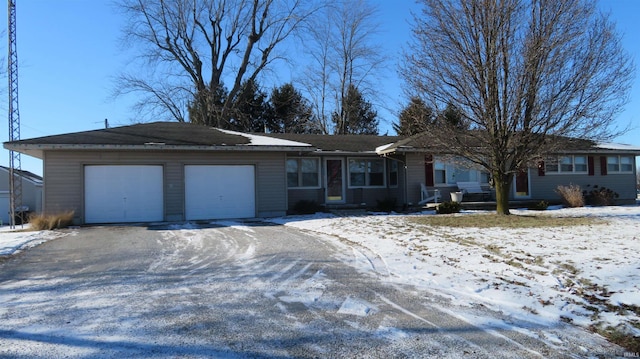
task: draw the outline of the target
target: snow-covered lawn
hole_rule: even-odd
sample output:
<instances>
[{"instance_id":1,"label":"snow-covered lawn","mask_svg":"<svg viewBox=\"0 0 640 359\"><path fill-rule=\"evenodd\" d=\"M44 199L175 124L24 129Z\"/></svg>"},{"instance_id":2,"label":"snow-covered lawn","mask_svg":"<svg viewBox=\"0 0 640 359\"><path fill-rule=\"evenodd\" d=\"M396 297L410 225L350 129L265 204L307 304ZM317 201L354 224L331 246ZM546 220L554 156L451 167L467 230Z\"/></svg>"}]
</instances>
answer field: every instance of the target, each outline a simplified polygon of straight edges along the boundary
<instances>
[{"instance_id":1,"label":"snow-covered lawn","mask_svg":"<svg viewBox=\"0 0 640 359\"><path fill-rule=\"evenodd\" d=\"M551 326L559 321L570 322L586 328L595 325L602 329L610 327L640 337L640 206L618 206L614 207L589 207L570 209L555 209L541 212L522 210L511 211L516 215L531 215L596 217L602 221L581 226L523 229L490 228L486 229L437 227L420 224L418 218L432 213L413 215L375 215L343 217L321 214L310 217L289 217L273 220L278 223L323 234L358 247L365 247L377 256L378 271L388 271L390 280L413 285L422 290L450 298L453 304L468 306L482 305L520 319ZM465 216L483 212L465 212L458 215L460 221L465 221Z\"/></svg>"}]
</instances>

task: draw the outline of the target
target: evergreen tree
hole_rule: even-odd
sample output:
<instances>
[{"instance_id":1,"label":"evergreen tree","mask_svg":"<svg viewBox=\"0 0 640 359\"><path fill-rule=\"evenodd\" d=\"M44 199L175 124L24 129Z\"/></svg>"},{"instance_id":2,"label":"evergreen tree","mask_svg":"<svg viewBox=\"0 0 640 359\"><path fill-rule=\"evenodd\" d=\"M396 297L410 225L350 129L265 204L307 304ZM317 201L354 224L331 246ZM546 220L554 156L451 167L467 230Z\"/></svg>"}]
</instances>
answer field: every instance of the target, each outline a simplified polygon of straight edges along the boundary
<instances>
[{"instance_id":1,"label":"evergreen tree","mask_svg":"<svg viewBox=\"0 0 640 359\"><path fill-rule=\"evenodd\" d=\"M197 124L201 124L209 126L216 126L219 124L228 124L228 116L224 115L223 107L228 97L228 90L223 86L221 85L212 91L208 89L201 91L194 95L194 100L190 102L187 109L188 109L189 122Z\"/></svg>"},{"instance_id":2,"label":"evergreen tree","mask_svg":"<svg viewBox=\"0 0 640 359\"><path fill-rule=\"evenodd\" d=\"M314 120L312 109L308 102L296 88L291 83L287 83L278 88L274 88L270 97L271 112L267 121L268 131L276 133L319 133L321 132Z\"/></svg>"},{"instance_id":3,"label":"evergreen tree","mask_svg":"<svg viewBox=\"0 0 640 359\"><path fill-rule=\"evenodd\" d=\"M464 130L469 129L469 124L465 120L463 114L459 108L451 103L448 103L444 111L439 114L439 120L443 122L441 124L449 126L455 129Z\"/></svg>"},{"instance_id":4,"label":"evergreen tree","mask_svg":"<svg viewBox=\"0 0 640 359\"><path fill-rule=\"evenodd\" d=\"M223 128L241 132L265 132L267 125L268 114L270 113L270 107L266 100L267 96L263 91L259 89L258 85L255 81L250 79L243 84L241 90L233 101L234 103L233 109L228 120L228 127Z\"/></svg>"},{"instance_id":5,"label":"evergreen tree","mask_svg":"<svg viewBox=\"0 0 640 359\"><path fill-rule=\"evenodd\" d=\"M377 135L379 122L377 118L377 113L373 108L372 104L365 99L360 91L353 85L349 85L347 93L341 107L342 113L333 112L332 117L335 127L335 134L358 134Z\"/></svg>"},{"instance_id":6,"label":"evergreen tree","mask_svg":"<svg viewBox=\"0 0 640 359\"><path fill-rule=\"evenodd\" d=\"M426 131L427 127L435 120L434 115L434 110L425 104L423 100L415 96L410 99L410 103L402 110L399 116L399 123L395 123L392 125L397 134L401 136L409 136Z\"/></svg>"}]
</instances>

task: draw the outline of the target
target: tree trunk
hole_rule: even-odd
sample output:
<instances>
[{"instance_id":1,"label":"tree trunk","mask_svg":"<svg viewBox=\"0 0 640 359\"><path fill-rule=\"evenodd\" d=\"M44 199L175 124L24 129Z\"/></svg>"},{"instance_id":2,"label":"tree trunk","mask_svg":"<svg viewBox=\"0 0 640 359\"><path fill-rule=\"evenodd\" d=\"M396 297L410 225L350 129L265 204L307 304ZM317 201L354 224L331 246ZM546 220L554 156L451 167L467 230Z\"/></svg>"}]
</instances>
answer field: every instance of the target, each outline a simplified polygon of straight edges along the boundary
<instances>
[{"instance_id":1,"label":"tree trunk","mask_svg":"<svg viewBox=\"0 0 640 359\"><path fill-rule=\"evenodd\" d=\"M494 174L494 184L496 192L496 213L502 215L510 215L509 206L509 195L511 187L513 176L509 174Z\"/></svg>"}]
</instances>

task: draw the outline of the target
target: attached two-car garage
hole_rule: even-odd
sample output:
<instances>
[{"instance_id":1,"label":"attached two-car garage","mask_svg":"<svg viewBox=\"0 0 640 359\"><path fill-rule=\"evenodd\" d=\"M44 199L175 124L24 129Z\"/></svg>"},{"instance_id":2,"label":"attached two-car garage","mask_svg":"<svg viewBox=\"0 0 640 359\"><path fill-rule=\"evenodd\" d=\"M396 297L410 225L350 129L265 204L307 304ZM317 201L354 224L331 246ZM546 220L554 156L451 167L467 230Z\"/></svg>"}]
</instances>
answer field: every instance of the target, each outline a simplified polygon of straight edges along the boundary
<instances>
[{"instance_id":1,"label":"attached two-car garage","mask_svg":"<svg viewBox=\"0 0 640 359\"><path fill-rule=\"evenodd\" d=\"M160 165L89 165L84 168L85 223L151 222L164 220L165 207L164 186L164 168ZM228 218L250 218L256 216L255 191L255 168L251 165L185 165L184 170L184 219L189 220L221 219Z\"/></svg>"}]
</instances>

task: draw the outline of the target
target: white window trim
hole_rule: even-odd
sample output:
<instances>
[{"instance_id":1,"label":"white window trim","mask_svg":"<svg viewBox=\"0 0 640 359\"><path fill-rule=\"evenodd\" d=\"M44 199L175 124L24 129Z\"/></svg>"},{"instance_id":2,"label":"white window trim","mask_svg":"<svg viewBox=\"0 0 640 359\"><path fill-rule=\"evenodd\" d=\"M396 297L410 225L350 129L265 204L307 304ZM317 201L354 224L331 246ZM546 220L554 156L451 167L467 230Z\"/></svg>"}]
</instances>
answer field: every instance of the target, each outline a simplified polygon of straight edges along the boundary
<instances>
[{"instance_id":1,"label":"white window trim","mask_svg":"<svg viewBox=\"0 0 640 359\"><path fill-rule=\"evenodd\" d=\"M316 162L318 173L317 172L318 180L318 186L303 186L289 187L287 178L287 189L293 190L306 189L318 189L322 188L322 179L321 181L322 172L320 164L320 157L287 157L285 161L285 174L288 175L286 165L286 161L290 160L294 160L298 161L298 168L299 168L298 172L299 176L298 179L299 185L302 180L301 164L300 160L307 159L315 160Z\"/></svg>"},{"instance_id":2,"label":"white window trim","mask_svg":"<svg viewBox=\"0 0 640 359\"><path fill-rule=\"evenodd\" d=\"M606 156L607 158L607 174L615 175L618 174L624 175L633 174L634 172L634 160L635 160L634 156L622 155L612 155L610 156ZM617 157L618 159L618 170L615 171L609 170L608 165L608 158L610 157ZM622 171L621 169L622 165L621 161L622 157L627 157L631 158L631 170L629 171Z\"/></svg>"},{"instance_id":3,"label":"white window trim","mask_svg":"<svg viewBox=\"0 0 640 359\"><path fill-rule=\"evenodd\" d=\"M566 175L579 174L581 175L589 173L589 160L587 155L566 155L562 156L558 156L555 158L556 164L556 171L551 171L547 169L549 165L545 163L545 175ZM561 171L561 159L565 157L570 157L572 160L572 171ZM576 171L575 157L585 157L586 171Z\"/></svg>"},{"instance_id":4,"label":"white window trim","mask_svg":"<svg viewBox=\"0 0 640 359\"><path fill-rule=\"evenodd\" d=\"M346 162L347 172L347 188L352 189L365 188L363 189L386 188L387 180L387 170L386 161L382 158L360 157L348 157ZM351 185L351 180L350 161L353 160L376 161L382 161L383 167L382 173L383 177L383 184L374 186L368 185L359 186ZM365 182L369 181L368 180L367 172L365 172Z\"/></svg>"}]
</instances>

